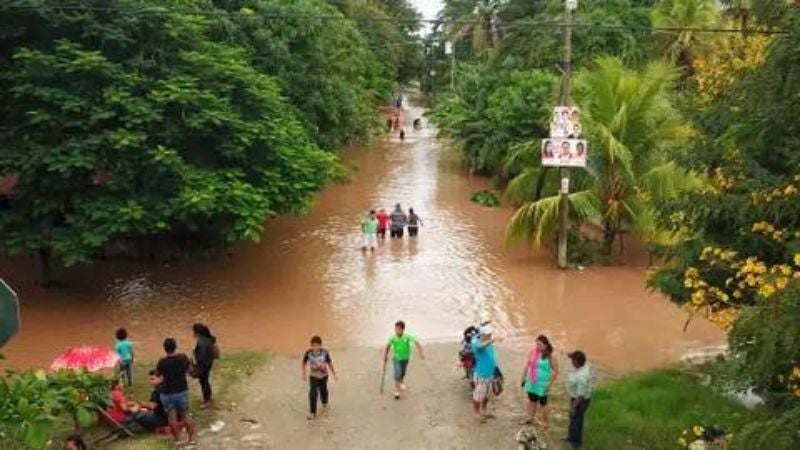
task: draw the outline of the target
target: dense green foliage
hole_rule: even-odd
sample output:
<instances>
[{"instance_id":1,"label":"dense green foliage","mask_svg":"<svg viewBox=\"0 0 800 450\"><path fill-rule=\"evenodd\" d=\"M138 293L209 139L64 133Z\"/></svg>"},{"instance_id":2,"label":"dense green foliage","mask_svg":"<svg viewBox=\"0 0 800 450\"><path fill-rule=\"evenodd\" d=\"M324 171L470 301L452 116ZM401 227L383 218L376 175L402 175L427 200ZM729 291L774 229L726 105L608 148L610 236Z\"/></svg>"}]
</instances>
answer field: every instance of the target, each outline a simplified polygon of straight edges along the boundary
<instances>
[{"instance_id":1,"label":"dense green foliage","mask_svg":"<svg viewBox=\"0 0 800 450\"><path fill-rule=\"evenodd\" d=\"M74 425L89 426L95 419L94 409L99 406L104 408L109 402L110 380L100 375L71 371L61 371L54 374L46 374L42 371L30 372L12 373L0 378L0 447L4 444L12 445L16 448L23 443L27 448L44 449L54 429L61 422L68 421L70 428Z\"/></svg>"},{"instance_id":2,"label":"dense green foliage","mask_svg":"<svg viewBox=\"0 0 800 450\"><path fill-rule=\"evenodd\" d=\"M339 165L332 151L346 141L368 137L376 120L375 101L393 82L395 66L385 67L368 44L358 25L321 0L204 2L128 0L85 2L81 6L61 8L62 2L17 1L0 6L0 91L6 100L0 106L0 176L19 181L3 200L0 218L0 248L11 253L38 254L46 264L53 256L68 264L90 261L112 242L130 248L129 244L171 239L189 247L216 248L235 240L258 239L264 220L272 214L305 211L317 191L336 176ZM404 22L403 35L415 26Z\"/></svg>"},{"instance_id":3,"label":"dense green foliage","mask_svg":"<svg viewBox=\"0 0 800 450\"><path fill-rule=\"evenodd\" d=\"M737 449L797 448L800 444L800 300L800 152L797 121L800 90L800 14L784 0L735 1L681 0L580 2L572 44L576 74L571 103L582 107L582 123L589 150L587 170L570 170L571 256L582 261L605 260L585 254L600 246L607 255L620 232L633 231L647 240L650 250L660 258L660 267L652 273L650 284L694 315L705 317L728 331L730 352L714 375L716 385L735 391L752 389L766 400L769 414L749 424L733 420ZM440 33L436 39L458 38L454 89L448 89L443 77L433 91L448 90L436 99L432 117L458 144L468 165L507 184L506 197L519 207L508 228L508 238L522 238L547 245L555 240L559 182L554 170L540 168L540 141L548 135L542 121L555 102L554 67L561 59L563 33L552 23L563 18L563 1L507 1L491 12L500 20L500 40L487 49L470 46L465 37ZM499 91L523 92L504 73L538 73L538 105L526 105L525 119L511 114L489 117L489 99ZM637 423L643 410L634 408L629 418L630 434L644 439L631 448L674 446L668 428L692 426L670 421L681 413L677 409L664 415L665 428L650 433L648 424ZM593 224L602 230L604 246L588 245L577 238ZM446 1L452 11L470 11L469 6L486 2ZM649 403L675 406L676 393ZM709 405L706 419L696 418L698 425L714 421L714 408ZM778 28L788 31L784 36L753 33ZM509 134L507 130L532 130L535 122L539 128L528 134ZM731 32L709 33L703 28L727 28ZM598 448L625 447L605 441ZM603 409L603 417L616 410L617 406Z\"/></svg>"}]
</instances>

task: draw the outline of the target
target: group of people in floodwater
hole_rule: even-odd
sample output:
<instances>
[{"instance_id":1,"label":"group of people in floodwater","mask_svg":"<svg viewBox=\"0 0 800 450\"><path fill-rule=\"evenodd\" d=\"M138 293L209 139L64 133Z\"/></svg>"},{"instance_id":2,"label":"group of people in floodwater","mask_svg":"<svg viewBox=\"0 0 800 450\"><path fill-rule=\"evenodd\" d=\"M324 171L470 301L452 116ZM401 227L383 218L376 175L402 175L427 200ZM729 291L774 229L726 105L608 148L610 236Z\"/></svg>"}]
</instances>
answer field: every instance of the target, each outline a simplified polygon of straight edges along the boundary
<instances>
[{"instance_id":1,"label":"group of people in floodwater","mask_svg":"<svg viewBox=\"0 0 800 450\"><path fill-rule=\"evenodd\" d=\"M378 244L378 240L384 240L388 230L390 238L395 239L402 239L407 228L409 238L417 238L419 229L423 224L422 220L412 207L406 213L400 204L396 204L394 209L389 215L384 208L379 209L377 214L375 210L370 210L368 214L361 223L362 239L362 251L366 252L367 250L374 251Z\"/></svg>"},{"instance_id":2,"label":"group of people in floodwater","mask_svg":"<svg viewBox=\"0 0 800 450\"><path fill-rule=\"evenodd\" d=\"M214 362L220 355L217 339L206 324L196 323L191 327L196 342L191 357L177 351L178 345L175 338L169 337L163 341L164 355L148 373L148 382L152 389L148 399L144 401L134 401L126 397L125 390L132 386L134 373L134 345L125 328L120 328L116 331L114 349L119 356L117 375L112 379L109 393L110 403L105 412L108 419L133 431L145 431L170 434L177 444L183 431L187 433L187 445L196 445L195 425L189 414L190 400L188 378L197 378L202 394L200 409L207 409L213 406L210 378ZM67 450L82 450L88 448L82 437L76 434L68 438L63 447Z\"/></svg>"},{"instance_id":3,"label":"group of people in floodwater","mask_svg":"<svg viewBox=\"0 0 800 450\"><path fill-rule=\"evenodd\" d=\"M405 141L405 127L401 124L401 120L403 109L403 95L399 92L395 92L393 95L392 104L394 111L392 117L386 119L387 132L397 131L400 140ZM421 118L415 118L413 122L413 130L419 130L422 128L422 122Z\"/></svg>"},{"instance_id":4,"label":"group of people in floodwater","mask_svg":"<svg viewBox=\"0 0 800 450\"><path fill-rule=\"evenodd\" d=\"M494 338L491 324L485 323L472 335L465 337L464 350L473 355L474 364L471 368L472 402L476 421L482 424L495 417L488 409L490 399L502 393L504 378L498 364L496 344L500 339ZM522 370L519 384L527 396L528 414L524 421L526 425L536 425L542 429L548 426L550 392L560 373L552 344L546 336L540 335L536 339ZM566 386L569 397L569 424L565 440L575 449L582 447L584 416L590 404L593 385L593 376L584 351L576 350L567 354L574 369L567 375ZM301 362L301 379L309 383L309 409L308 420L316 420L318 413L318 401L322 402L322 414L327 413L330 397L328 387L329 374L338 381L330 351L322 347L321 336L313 336L310 341L310 347L303 355ZM393 398L399 400L408 387L405 382L413 349L416 348L421 359L425 359L423 347L415 337L406 331L406 323L402 320L395 322L394 333L390 335L382 352L383 366L381 385L382 390L387 364L391 353L394 384Z\"/></svg>"}]
</instances>

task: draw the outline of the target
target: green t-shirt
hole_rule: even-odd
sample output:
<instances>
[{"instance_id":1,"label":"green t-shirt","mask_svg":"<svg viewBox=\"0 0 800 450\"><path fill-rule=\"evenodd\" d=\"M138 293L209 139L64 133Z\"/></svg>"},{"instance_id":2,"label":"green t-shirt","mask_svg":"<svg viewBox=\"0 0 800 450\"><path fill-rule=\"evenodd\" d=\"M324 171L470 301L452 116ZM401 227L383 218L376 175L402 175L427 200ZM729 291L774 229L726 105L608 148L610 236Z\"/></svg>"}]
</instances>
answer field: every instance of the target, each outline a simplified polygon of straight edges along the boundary
<instances>
[{"instance_id":1,"label":"green t-shirt","mask_svg":"<svg viewBox=\"0 0 800 450\"><path fill-rule=\"evenodd\" d=\"M376 234L378 227L378 223L377 219L373 218L366 218L362 223L362 230L364 234Z\"/></svg>"},{"instance_id":2,"label":"green t-shirt","mask_svg":"<svg viewBox=\"0 0 800 450\"><path fill-rule=\"evenodd\" d=\"M402 361L409 360L412 352L412 346L415 341L414 337L405 332L401 337L394 334L388 339L388 344L392 349L394 359Z\"/></svg>"}]
</instances>

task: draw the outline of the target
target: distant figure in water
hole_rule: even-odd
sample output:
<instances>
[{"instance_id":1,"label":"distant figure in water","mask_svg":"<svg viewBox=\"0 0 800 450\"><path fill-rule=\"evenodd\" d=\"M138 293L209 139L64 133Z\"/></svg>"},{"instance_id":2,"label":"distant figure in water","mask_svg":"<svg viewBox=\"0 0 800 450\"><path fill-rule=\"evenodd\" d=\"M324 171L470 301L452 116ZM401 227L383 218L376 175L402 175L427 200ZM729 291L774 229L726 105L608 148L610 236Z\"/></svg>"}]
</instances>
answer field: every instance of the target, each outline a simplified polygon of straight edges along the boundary
<instances>
[{"instance_id":1,"label":"distant figure in water","mask_svg":"<svg viewBox=\"0 0 800 450\"><path fill-rule=\"evenodd\" d=\"M408 217L408 227L407 225L409 237L416 237L418 233L419 226L423 225L420 217L415 213L413 208L410 207Z\"/></svg>"},{"instance_id":2,"label":"distant figure in water","mask_svg":"<svg viewBox=\"0 0 800 450\"><path fill-rule=\"evenodd\" d=\"M393 127L393 121L391 118L387 118L386 123L387 130L388 132L392 131Z\"/></svg>"},{"instance_id":3,"label":"distant figure in water","mask_svg":"<svg viewBox=\"0 0 800 450\"><path fill-rule=\"evenodd\" d=\"M378 221L375 216L375 211L371 210L368 215L363 221L361 225L363 241L362 251L366 252L367 250L374 251L375 249L377 237Z\"/></svg>"},{"instance_id":4,"label":"distant figure in water","mask_svg":"<svg viewBox=\"0 0 800 450\"><path fill-rule=\"evenodd\" d=\"M404 141L405 136L405 132L404 129L401 129L399 135L400 140L403 141Z\"/></svg>"},{"instance_id":5,"label":"distant figure in water","mask_svg":"<svg viewBox=\"0 0 800 450\"><path fill-rule=\"evenodd\" d=\"M413 128L416 130L420 130L422 126L421 125L421 120L420 118L416 118L413 122Z\"/></svg>"},{"instance_id":6,"label":"distant figure in water","mask_svg":"<svg viewBox=\"0 0 800 450\"><path fill-rule=\"evenodd\" d=\"M396 115L394 118L394 129L396 130L400 128L400 120L399 115Z\"/></svg>"}]
</instances>

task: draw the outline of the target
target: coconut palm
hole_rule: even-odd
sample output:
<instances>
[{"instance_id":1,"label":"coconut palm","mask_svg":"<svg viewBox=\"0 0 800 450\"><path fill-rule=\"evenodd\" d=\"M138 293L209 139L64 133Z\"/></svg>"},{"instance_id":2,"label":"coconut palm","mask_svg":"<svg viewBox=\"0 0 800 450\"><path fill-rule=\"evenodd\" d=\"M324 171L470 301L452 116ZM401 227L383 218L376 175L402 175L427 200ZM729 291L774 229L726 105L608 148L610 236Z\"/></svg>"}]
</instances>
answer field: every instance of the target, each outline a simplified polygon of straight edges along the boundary
<instances>
[{"instance_id":1,"label":"coconut palm","mask_svg":"<svg viewBox=\"0 0 800 450\"><path fill-rule=\"evenodd\" d=\"M602 226L608 251L618 234L624 230L636 231L647 237L655 232L652 207L655 202L670 198L682 190L697 186L698 178L677 166L673 160L674 152L691 135L691 129L672 106L668 95L677 76L676 70L664 62L653 62L639 72L628 69L616 58L604 57L596 60L595 67L577 75L575 97L582 110L584 126L588 131L589 147L589 163L586 172L573 171L576 192L569 194L571 220L576 226L589 221ZM507 226L507 238L511 240L528 239L537 247L554 236L558 221L559 197L555 189L549 189L554 195L539 199L531 198L535 168L522 171L518 178L512 181L507 192L511 198L520 198L520 190L527 191L529 200L519 207ZM519 151L526 152L522 145Z\"/></svg>"},{"instance_id":2,"label":"coconut palm","mask_svg":"<svg viewBox=\"0 0 800 450\"><path fill-rule=\"evenodd\" d=\"M498 15L505 2L504 0L453 0L447 2L441 14L442 19L452 21L453 25L448 28L447 35L452 41L457 42L470 38L472 52L476 54L495 47L499 42L500 38Z\"/></svg>"},{"instance_id":3,"label":"coconut palm","mask_svg":"<svg viewBox=\"0 0 800 450\"><path fill-rule=\"evenodd\" d=\"M713 27L719 23L719 9L714 0L661 0L652 11L652 21L654 26L660 28L674 28L674 31L660 31L662 49L667 56L675 63L684 68L690 68L695 56L704 46L700 29Z\"/></svg>"}]
</instances>

